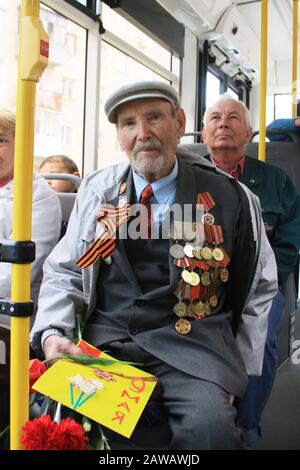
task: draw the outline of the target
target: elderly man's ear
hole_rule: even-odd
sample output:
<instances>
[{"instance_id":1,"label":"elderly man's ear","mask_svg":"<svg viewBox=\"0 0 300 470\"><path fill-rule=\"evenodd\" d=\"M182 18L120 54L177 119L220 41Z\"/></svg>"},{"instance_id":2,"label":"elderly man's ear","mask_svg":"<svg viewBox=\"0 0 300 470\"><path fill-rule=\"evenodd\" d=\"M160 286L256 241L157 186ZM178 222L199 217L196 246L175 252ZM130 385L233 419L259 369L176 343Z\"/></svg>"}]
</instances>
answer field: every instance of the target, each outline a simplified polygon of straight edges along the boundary
<instances>
[{"instance_id":1,"label":"elderly man's ear","mask_svg":"<svg viewBox=\"0 0 300 470\"><path fill-rule=\"evenodd\" d=\"M186 116L184 110L181 108L180 108L176 110L177 128L177 137L179 138L183 136L185 132L186 124Z\"/></svg>"},{"instance_id":2,"label":"elderly man's ear","mask_svg":"<svg viewBox=\"0 0 300 470\"><path fill-rule=\"evenodd\" d=\"M247 144L251 142L252 138L252 136L253 132L252 127L249 127L247 130L247 135L245 144Z\"/></svg>"}]
</instances>

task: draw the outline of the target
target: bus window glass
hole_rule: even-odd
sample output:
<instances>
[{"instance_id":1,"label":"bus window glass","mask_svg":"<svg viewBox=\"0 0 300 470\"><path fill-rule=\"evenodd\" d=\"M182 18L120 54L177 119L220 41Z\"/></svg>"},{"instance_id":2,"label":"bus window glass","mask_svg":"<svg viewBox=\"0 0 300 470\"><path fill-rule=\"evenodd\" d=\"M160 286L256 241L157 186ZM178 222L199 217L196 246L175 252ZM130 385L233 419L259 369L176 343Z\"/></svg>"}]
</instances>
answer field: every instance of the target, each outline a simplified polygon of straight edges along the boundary
<instances>
[{"instance_id":1,"label":"bus window glass","mask_svg":"<svg viewBox=\"0 0 300 470\"><path fill-rule=\"evenodd\" d=\"M49 64L37 86L36 103L35 146L34 152L35 158L35 169L37 169L42 159L47 156L54 154L65 154L72 158L81 169L83 156L83 127L85 76L86 30L41 3L40 16L44 26L50 37ZM0 42L5 45L0 52L1 71L0 76L0 99L1 107L16 111L18 54L19 38L20 0L0 0L0 10L4 17L2 32L0 29Z\"/></svg>"},{"instance_id":2,"label":"bus window glass","mask_svg":"<svg viewBox=\"0 0 300 470\"><path fill-rule=\"evenodd\" d=\"M274 96L272 95L267 95L266 100L266 126L274 120Z\"/></svg>"},{"instance_id":3,"label":"bus window glass","mask_svg":"<svg viewBox=\"0 0 300 470\"><path fill-rule=\"evenodd\" d=\"M171 70L173 74L177 76L179 79L180 75L180 71L181 63L180 59L179 59L173 55L172 56L172 70Z\"/></svg>"},{"instance_id":4,"label":"bus window glass","mask_svg":"<svg viewBox=\"0 0 300 470\"><path fill-rule=\"evenodd\" d=\"M275 94L275 119L287 118L291 118L292 112L292 99L291 94ZM297 94L297 100L299 100L300 98L300 94Z\"/></svg>"},{"instance_id":5,"label":"bus window glass","mask_svg":"<svg viewBox=\"0 0 300 470\"><path fill-rule=\"evenodd\" d=\"M40 16L50 37L49 65L45 71L37 88L36 107L36 123L35 156L37 166L44 157L55 154L63 154L72 158L80 169L82 168L83 158L83 133L84 111L85 69L87 31L73 22L47 7L41 4L41 11Z\"/></svg>"},{"instance_id":6,"label":"bus window glass","mask_svg":"<svg viewBox=\"0 0 300 470\"><path fill-rule=\"evenodd\" d=\"M99 133L98 136L98 168L102 168L109 165L122 162L126 160L124 153L119 148L116 135L115 126L109 123L104 112L104 104L107 97L116 89L121 86L134 81L157 80L169 82L160 76L134 59L104 41L103 40L101 51L101 66L100 89Z\"/></svg>"},{"instance_id":7,"label":"bus window glass","mask_svg":"<svg viewBox=\"0 0 300 470\"><path fill-rule=\"evenodd\" d=\"M171 53L156 42L144 33L105 4L102 4L102 17L103 23L106 29L116 35L121 39L132 46L151 59L170 71L171 59Z\"/></svg>"},{"instance_id":8,"label":"bus window glass","mask_svg":"<svg viewBox=\"0 0 300 470\"><path fill-rule=\"evenodd\" d=\"M286 118L290 118L291 116L291 94L278 94L276 95L275 96L275 119Z\"/></svg>"},{"instance_id":9,"label":"bus window glass","mask_svg":"<svg viewBox=\"0 0 300 470\"><path fill-rule=\"evenodd\" d=\"M210 72L207 72L207 79L206 100L206 108L207 108L217 100L220 94L220 81L215 75Z\"/></svg>"},{"instance_id":10,"label":"bus window glass","mask_svg":"<svg viewBox=\"0 0 300 470\"><path fill-rule=\"evenodd\" d=\"M228 94L234 98L234 99L239 100L239 97L237 93L230 87L229 86L226 92Z\"/></svg>"}]
</instances>

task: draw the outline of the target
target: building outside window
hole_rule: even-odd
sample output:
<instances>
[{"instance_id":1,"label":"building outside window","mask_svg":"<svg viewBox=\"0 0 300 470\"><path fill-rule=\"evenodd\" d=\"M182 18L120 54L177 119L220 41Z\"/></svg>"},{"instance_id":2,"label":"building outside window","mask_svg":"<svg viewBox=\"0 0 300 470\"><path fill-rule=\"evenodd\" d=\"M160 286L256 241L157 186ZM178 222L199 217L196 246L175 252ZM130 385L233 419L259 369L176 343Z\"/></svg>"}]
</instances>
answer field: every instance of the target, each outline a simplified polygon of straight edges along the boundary
<instances>
[{"instance_id":1,"label":"building outside window","mask_svg":"<svg viewBox=\"0 0 300 470\"><path fill-rule=\"evenodd\" d=\"M53 154L68 154L82 169L83 151L84 97L85 89L86 42L87 36L85 29L41 3L40 16L44 26L50 37L49 64L37 86L36 103L35 144L34 153L36 170L43 158ZM20 0L0 0L0 12L5 11L5 21L0 29L0 43L5 45L0 52L1 65L0 80L0 107L16 111L18 61Z\"/></svg>"}]
</instances>

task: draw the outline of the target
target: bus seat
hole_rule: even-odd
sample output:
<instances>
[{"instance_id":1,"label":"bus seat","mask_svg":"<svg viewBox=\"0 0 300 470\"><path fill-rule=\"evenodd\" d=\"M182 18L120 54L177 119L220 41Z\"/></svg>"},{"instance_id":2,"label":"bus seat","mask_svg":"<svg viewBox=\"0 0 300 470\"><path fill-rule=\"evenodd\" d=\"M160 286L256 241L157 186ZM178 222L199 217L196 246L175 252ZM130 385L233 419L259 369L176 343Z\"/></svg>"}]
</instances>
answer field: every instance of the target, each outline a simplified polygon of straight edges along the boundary
<instances>
[{"instance_id":1,"label":"bus seat","mask_svg":"<svg viewBox=\"0 0 300 470\"><path fill-rule=\"evenodd\" d=\"M197 154L204 157L205 156L209 154L206 144L202 143L191 143L187 144L182 144L178 147L183 149Z\"/></svg>"},{"instance_id":2,"label":"bus seat","mask_svg":"<svg viewBox=\"0 0 300 470\"><path fill-rule=\"evenodd\" d=\"M62 225L60 238L62 238L66 231L67 226L75 201L76 197L76 193L69 193L57 192L58 197L60 201L62 213ZM41 176L48 180L52 179L59 180L65 180L69 181L73 183L77 192L79 188L82 181L80 177L71 174L63 173L43 173Z\"/></svg>"},{"instance_id":3,"label":"bus seat","mask_svg":"<svg viewBox=\"0 0 300 470\"><path fill-rule=\"evenodd\" d=\"M298 192L300 193L300 140L294 137L294 141L280 141L266 142L266 161L269 163L282 169L291 179ZM258 142L252 142L246 145L246 155L247 155L253 158L258 158ZM283 132L267 132L267 136L274 133L278 134ZM257 135L258 131L253 133L253 137ZM287 134L292 137L294 134Z\"/></svg>"}]
</instances>

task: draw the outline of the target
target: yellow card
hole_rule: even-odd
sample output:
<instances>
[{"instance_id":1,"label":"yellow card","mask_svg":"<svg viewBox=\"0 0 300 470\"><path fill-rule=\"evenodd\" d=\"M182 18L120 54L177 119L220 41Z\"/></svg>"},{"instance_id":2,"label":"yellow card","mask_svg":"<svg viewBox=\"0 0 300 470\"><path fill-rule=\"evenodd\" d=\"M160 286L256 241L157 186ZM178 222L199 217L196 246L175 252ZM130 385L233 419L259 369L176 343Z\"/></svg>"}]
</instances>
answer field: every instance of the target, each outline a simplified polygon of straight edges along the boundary
<instances>
[{"instance_id":1,"label":"yellow card","mask_svg":"<svg viewBox=\"0 0 300 470\"><path fill-rule=\"evenodd\" d=\"M33 389L90 418L130 439L130 437L157 382L157 378L130 365L117 363L108 365L83 365L70 362L61 359L48 369L35 383ZM112 357L81 341L78 345L87 353L104 358L114 359Z\"/></svg>"}]
</instances>

